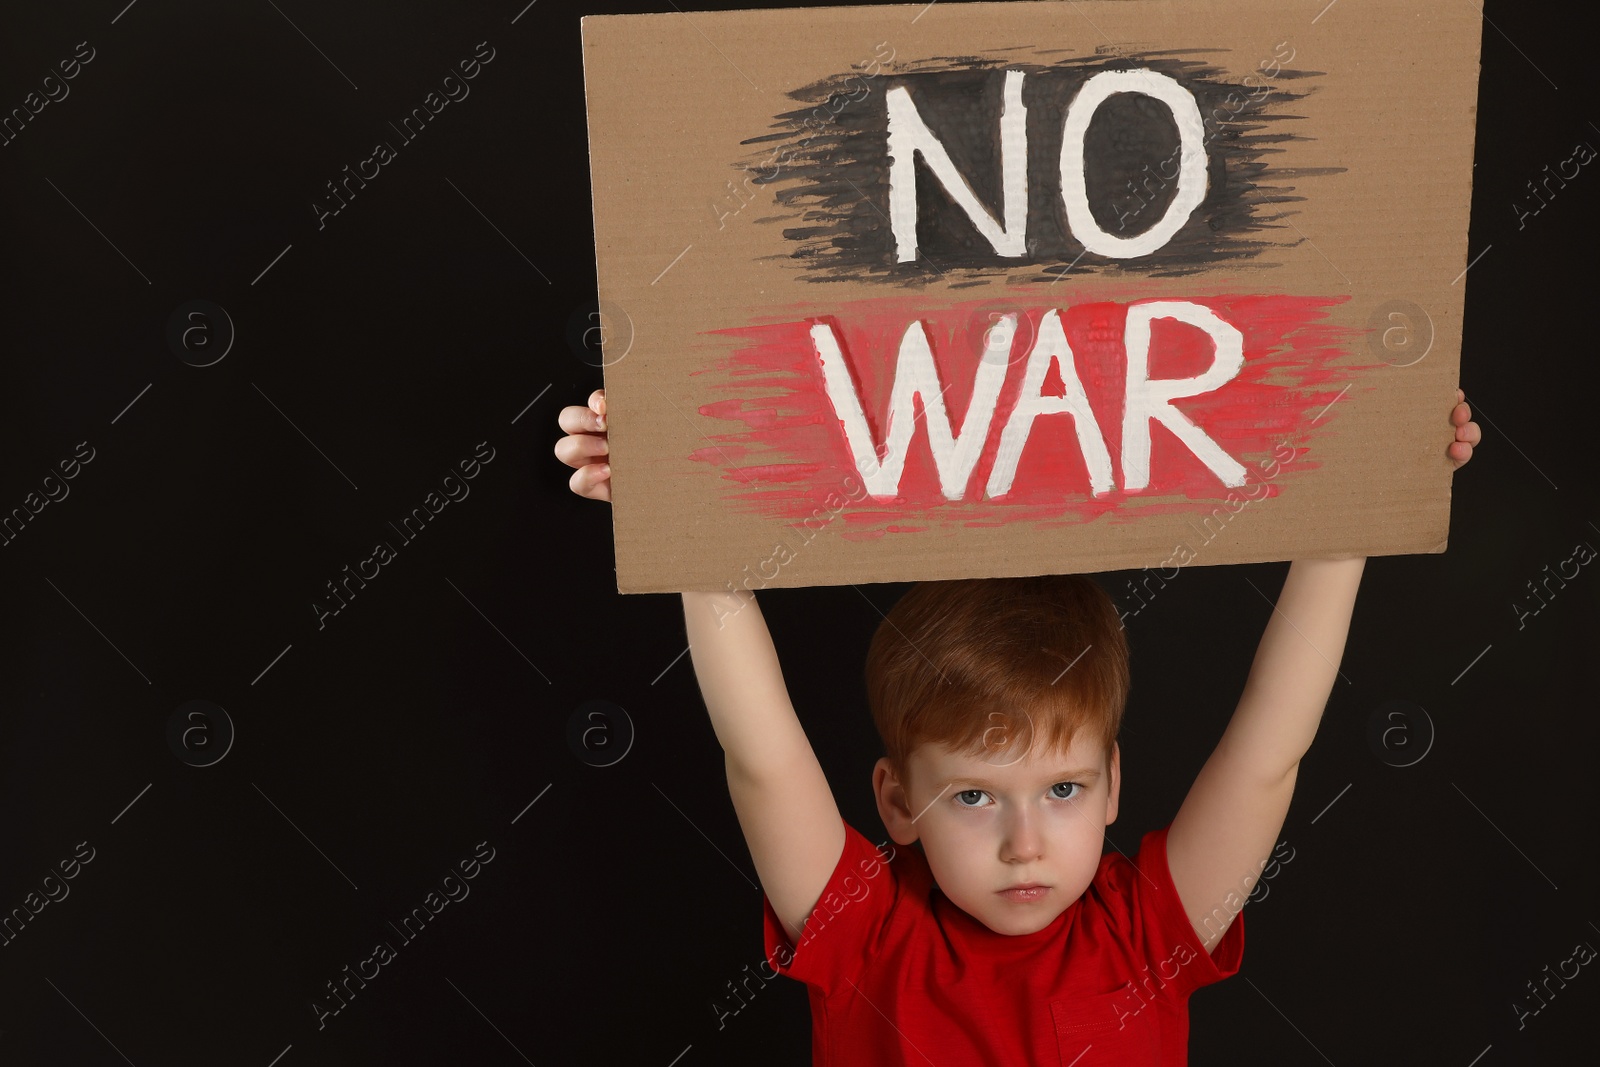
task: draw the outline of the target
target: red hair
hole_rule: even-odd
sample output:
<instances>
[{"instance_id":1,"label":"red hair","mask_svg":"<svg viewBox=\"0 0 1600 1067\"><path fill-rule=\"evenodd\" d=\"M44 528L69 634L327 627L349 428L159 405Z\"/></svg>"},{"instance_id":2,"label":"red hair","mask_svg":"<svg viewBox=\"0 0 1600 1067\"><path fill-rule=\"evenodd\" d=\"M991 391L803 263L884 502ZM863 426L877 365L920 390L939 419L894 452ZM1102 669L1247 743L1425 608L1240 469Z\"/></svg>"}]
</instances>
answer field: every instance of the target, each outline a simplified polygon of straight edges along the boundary
<instances>
[{"instance_id":1,"label":"red hair","mask_svg":"<svg viewBox=\"0 0 1600 1067\"><path fill-rule=\"evenodd\" d=\"M906 782L907 756L920 744L934 742L974 757L1006 749L1013 738L1045 750L1065 751L1080 729L1102 740L1108 765L1129 691L1128 648L1116 605L1094 580L1081 574L918 582L901 598L875 632L866 657L865 674L869 705L888 758Z\"/></svg>"}]
</instances>

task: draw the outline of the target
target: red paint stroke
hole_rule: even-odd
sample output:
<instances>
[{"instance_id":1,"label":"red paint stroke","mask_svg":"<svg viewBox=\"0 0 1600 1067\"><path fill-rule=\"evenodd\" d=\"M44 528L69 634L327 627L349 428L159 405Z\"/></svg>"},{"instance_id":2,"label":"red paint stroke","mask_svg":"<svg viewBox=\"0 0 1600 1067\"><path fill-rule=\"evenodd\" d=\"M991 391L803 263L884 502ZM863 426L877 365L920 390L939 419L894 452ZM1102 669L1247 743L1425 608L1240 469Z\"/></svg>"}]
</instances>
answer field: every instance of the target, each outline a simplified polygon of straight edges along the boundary
<instances>
[{"instance_id":1,"label":"red paint stroke","mask_svg":"<svg viewBox=\"0 0 1600 1067\"><path fill-rule=\"evenodd\" d=\"M729 494L736 508L800 524L843 521L852 540L967 525L980 528L1026 522L1045 529L1102 519L1116 524L1152 514L1209 512L1221 501L1275 497L1300 474L1317 468L1309 442L1335 433L1340 398L1362 371L1383 365L1339 363L1364 333L1324 322L1328 309L1350 298L1258 295L1181 298L1210 309L1243 333L1244 365L1236 377L1213 392L1174 401L1174 405L1248 470L1245 486L1228 487L1166 427L1152 420L1149 485L1142 490L1126 491L1120 459L1126 361L1123 338L1128 302L1040 303L1040 289L1014 290L1009 302L993 298L929 311L918 296L858 301L821 316L809 304L739 327L705 332L746 342L713 369L728 380L714 388L734 395L699 408L701 415L743 424L740 430L713 436L689 457L712 465L741 490ZM1020 316L989 437L960 500L948 501L941 492L920 398L916 402L917 424L898 490L893 499L867 497L808 333L813 322L833 323L875 441L882 443L901 336L914 318L926 321L948 416L958 430L964 423L988 326L1002 312ZM1042 315L1058 309L1090 405L1112 457L1115 488L1095 498L1070 415L1036 418L1008 493L991 499L983 496L1002 432L1018 399L1024 370ZM1182 323L1159 319L1152 323L1149 378L1190 378L1210 365L1214 349L1207 333ZM1053 363L1041 391L1062 396L1063 382Z\"/></svg>"}]
</instances>

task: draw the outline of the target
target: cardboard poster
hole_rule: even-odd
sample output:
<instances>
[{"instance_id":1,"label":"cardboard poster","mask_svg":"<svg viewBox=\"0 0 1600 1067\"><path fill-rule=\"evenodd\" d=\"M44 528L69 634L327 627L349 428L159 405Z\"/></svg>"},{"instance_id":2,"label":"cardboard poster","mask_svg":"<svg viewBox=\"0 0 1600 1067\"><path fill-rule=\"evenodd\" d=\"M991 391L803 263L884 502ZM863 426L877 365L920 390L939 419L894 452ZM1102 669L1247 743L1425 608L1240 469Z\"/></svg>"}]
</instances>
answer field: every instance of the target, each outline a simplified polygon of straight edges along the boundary
<instances>
[{"instance_id":1,"label":"cardboard poster","mask_svg":"<svg viewBox=\"0 0 1600 1067\"><path fill-rule=\"evenodd\" d=\"M1445 550L1453 466L1445 453L1459 370L1481 21L1478 9L1454 0L1346 0L1316 13L1266 0L1078 0L586 16L583 42L619 592L749 588L1093 571Z\"/></svg>"}]
</instances>

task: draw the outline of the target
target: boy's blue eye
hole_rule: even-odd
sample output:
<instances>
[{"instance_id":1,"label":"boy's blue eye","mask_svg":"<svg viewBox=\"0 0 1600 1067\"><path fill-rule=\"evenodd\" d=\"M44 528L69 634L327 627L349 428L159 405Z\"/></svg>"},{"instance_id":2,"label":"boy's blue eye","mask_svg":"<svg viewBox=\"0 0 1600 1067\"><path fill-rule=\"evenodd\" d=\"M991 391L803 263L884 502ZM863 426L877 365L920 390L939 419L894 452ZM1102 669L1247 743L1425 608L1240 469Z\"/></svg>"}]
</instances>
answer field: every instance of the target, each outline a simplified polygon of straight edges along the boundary
<instances>
[{"instance_id":1,"label":"boy's blue eye","mask_svg":"<svg viewBox=\"0 0 1600 1067\"><path fill-rule=\"evenodd\" d=\"M1085 788L1082 784L1073 782L1061 782L1051 787L1051 794L1054 799L1061 800L1070 800L1075 799L1082 794ZM984 791L975 789L962 791L954 794L954 799L958 806L973 807L983 806L978 803L978 799L986 795ZM1064 795L1058 791L1063 789L1073 790ZM973 798L970 803L965 798Z\"/></svg>"}]
</instances>

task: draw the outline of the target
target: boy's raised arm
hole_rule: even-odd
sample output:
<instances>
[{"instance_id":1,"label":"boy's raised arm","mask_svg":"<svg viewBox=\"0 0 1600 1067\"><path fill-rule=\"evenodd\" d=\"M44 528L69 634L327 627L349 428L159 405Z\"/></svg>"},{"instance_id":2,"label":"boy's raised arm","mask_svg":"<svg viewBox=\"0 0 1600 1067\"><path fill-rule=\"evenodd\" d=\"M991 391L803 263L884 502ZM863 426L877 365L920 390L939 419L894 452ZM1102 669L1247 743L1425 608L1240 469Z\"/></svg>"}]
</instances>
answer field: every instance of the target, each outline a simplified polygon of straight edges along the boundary
<instances>
[{"instance_id":1,"label":"boy's raised arm","mask_svg":"<svg viewBox=\"0 0 1600 1067\"><path fill-rule=\"evenodd\" d=\"M1337 674L1366 557L1293 561L1264 633L1238 705L1215 750L1203 766L1167 833L1168 866L1186 913L1208 953L1221 938L1266 865L1286 816L1301 759L1312 743Z\"/></svg>"},{"instance_id":2,"label":"boy's raised arm","mask_svg":"<svg viewBox=\"0 0 1600 1067\"><path fill-rule=\"evenodd\" d=\"M694 669L715 732L724 750L729 791L764 891L793 942L798 942L803 922L816 905L844 849L845 833L832 791L793 708L769 632L753 592L746 590L730 593L682 592L685 620Z\"/></svg>"},{"instance_id":3,"label":"boy's raised arm","mask_svg":"<svg viewBox=\"0 0 1600 1067\"><path fill-rule=\"evenodd\" d=\"M815 907L844 849L845 835L841 817L824 774L793 710L766 624L752 592L739 589L729 594L686 591L682 595L693 664L715 733L724 750L730 794L766 895L794 941L798 941L803 921ZM611 486L605 390L596 389L585 406L571 405L560 410L558 424L565 434L553 446L556 457L575 469L568 486L581 497L611 501Z\"/></svg>"}]
</instances>

